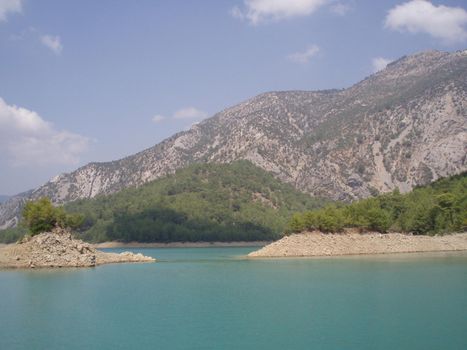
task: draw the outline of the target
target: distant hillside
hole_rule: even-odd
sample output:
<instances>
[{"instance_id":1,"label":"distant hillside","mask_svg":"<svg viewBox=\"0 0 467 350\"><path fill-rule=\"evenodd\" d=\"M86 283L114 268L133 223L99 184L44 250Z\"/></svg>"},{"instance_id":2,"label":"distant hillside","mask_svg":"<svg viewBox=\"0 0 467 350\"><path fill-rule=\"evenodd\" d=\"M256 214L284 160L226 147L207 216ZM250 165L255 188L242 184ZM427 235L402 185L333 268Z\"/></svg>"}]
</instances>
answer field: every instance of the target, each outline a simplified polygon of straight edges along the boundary
<instances>
[{"instance_id":1,"label":"distant hillside","mask_svg":"<svg viewBox=\"0 0 467 350\"><path fill-rule=\"evenodd\" d=\"M8 200L10 196L2 195L0 195L0 203L2 203Z\"/></svg>"},{"instance_id":2,"label":"distant hillside","mask_svg":"<svg viewBox=\"0 0 467 350\"><path fill-rule=\"evenodd\" d=\"M325 208L294 215L289 224L288 231L299 232L305 230L319 230L327 232L335 232L347 228L358 228L363 230L384 232L388 231L403 232L418 234L440 234L467 231L467 171L462 174L438 180L430 185L419 187L404 195L397 191L372 198L360 200L346 206L329 206Z\"/></svg>"},{"instance_id":3,"label":"distant hillside","mask_svg":"<svg viewBox=\"0 0 467 350\"><path fill-rule=\"evenodd\" d=\"M246 161L239 161L229 164L197 164L178 171L173 175L152 182L137 188L130 188L109 196L99 196L93 199L75 201L64 206L67 211L85 214L85 226L80 236L89 241L104 241L109 240L151 242L197 241L244 241L276 239L281 235L292 212L319 207L324 202L299 192L289 185L281 183L270 174Z\"/></svg>"},{"instance_id":4,"label":"distant hillside","mask_svg":"<svg viewBox=\"0 0 467 350\"><path fill-rule=\"evenodd\" d=\"M110 194L132 186L138 186L176 171L194 163L227 163L241 159L248 160L304 193L347 201L366 197L398 188L404 193L416 186L467 170L467 50L451 53L431 51L406 56L390 64L383 70L346 89L323 91L290 91L265 93L223 111L183 132L179 133L144 151L117 161L102 163L92 163L67 174L61 174L36 190L14 197L0 206L0 228L15 226L25 199L48 196L56 203L64 203L83 198L91 198L101 194Z\"/></svg>"}]
</instances>

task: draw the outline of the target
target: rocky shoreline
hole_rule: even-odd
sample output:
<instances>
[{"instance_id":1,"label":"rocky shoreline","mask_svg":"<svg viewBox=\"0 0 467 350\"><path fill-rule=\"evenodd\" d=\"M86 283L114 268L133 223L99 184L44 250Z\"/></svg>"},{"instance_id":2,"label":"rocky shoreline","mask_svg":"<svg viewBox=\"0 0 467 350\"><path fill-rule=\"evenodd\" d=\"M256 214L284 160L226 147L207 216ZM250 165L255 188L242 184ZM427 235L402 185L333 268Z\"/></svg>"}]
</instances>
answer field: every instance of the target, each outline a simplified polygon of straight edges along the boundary
<instances>
[{"instance_id":1,"label":"rocky shoreline","mask_svg":"<svg viewBox=\"0 0 467 350\"><path fill-rule=\"evenodd\" d=\"M154 262L155 258L129 252L117 253L113 253L103 252L96 249L89 244L73 238L70 232L57 228L50 232L42 233L33 237L26 238L16 244L10 245L0 248L0 268L41 268L64 267L93 267L98 265L114 263L143 262Z\"/></svg>"},{"instance_id":2,"label":"rocky shoreline","mask_svg":"<svg viewBox=\"0 0 467 350\"><path fill-rule=\"evenodd\" d=\"M431 252L452 251L467 251L467 233L463 233L441 236L419 236L397 233L390 233L384 234L372 232L368 233L360 233L349 231L343 233L331 234L327 234L317 231L313 231L286 236L279 240L249 254L248 257L253 258L307 257L324 256L361 255L401 253Z\"/></svg>"}]
</instances>

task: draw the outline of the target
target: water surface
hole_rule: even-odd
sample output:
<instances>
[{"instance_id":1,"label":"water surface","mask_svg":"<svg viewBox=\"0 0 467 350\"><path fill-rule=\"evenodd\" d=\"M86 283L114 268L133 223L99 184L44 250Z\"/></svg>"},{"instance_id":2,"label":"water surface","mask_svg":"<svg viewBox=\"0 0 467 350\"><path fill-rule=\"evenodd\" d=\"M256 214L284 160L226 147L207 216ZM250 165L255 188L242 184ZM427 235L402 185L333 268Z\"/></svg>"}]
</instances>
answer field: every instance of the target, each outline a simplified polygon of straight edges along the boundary
<instances>
[{"instance_id":1,"label":"water surface","mask_svg":"<svg viewBox=\"0 0 467 350\"><path fill-rule=\"evenodd\" d=\"M133 249L160 259L158 263L109 265L86 269L41 270L29 271L0 270L0 349L286 349L467 349L467 254L457 254L319 259L249 260L240 258L256 248L167 248L163 249Z\"/></svg>"}]
</instances>

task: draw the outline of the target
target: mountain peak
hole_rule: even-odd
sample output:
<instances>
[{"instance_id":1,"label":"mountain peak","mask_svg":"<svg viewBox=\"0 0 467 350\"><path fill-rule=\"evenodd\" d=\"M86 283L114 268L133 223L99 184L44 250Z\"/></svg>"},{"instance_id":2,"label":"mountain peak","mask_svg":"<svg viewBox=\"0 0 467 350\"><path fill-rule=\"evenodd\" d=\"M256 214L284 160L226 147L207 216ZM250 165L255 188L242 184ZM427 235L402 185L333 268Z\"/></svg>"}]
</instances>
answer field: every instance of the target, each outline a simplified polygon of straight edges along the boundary
<instances>
[{"instance_id":1,"label":"mountain peak","mask_svg":"<svg viewBox=\"0 0 467 350\"><path fill-rule=\"evenodd\" d=\"M11 226L24 199L48 196L56 203L63 203L82 198L91 198L99 194L109 194L131 186L137 186L172 173L193 163L227 163L241 159L248 160L305 193L341 200L351 200L398 188L404 191L439 178L467 170L465 151L467 147L467 56L464 51L449 53L438 51L427 51L404 57L388 65L386 69L371 76L347 89L316 91L274 91L262 94L220 112L187 131L181 132L146 150L120 160L104 163L92 163L67 174L63 174L32 192L15 198L0 206L0 227Z\"/></svg>"}]
</instances>

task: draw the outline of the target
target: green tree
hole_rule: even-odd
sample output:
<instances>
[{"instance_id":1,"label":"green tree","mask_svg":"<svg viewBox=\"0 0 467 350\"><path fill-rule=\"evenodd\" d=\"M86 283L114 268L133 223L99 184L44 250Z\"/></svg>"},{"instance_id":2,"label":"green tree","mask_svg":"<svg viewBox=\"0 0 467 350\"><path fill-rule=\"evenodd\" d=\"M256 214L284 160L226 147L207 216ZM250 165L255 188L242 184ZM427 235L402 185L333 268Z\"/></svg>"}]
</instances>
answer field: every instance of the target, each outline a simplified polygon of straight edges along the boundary
<instances>
[{"instance_id":1,"label":"green tree","mask_svg":"<svg viewBox=\"0 0 467 350\"><path fill-rule=\"evenodd\" d=\"M335 232L340 230L344 227L383 232L390 230L395 231L410 232L416 234L432 234L462 231L467 229L467 172L447 178L438 180L426 186L416 188L411 192L402 195L399 190L372 198L363 199L341 207L332 206L295 215L289 226L294 225L294 232L300 228L300 221L308 229L318 229L325 232Z\"/></svg>"},{"instance_id":2,"label":"green tree","mask_svg":"<svg viewBox=\"0 0 467 350\"><path fill-rule=\"evenodd\" d=\"M305 223L302 216L302 215L298 214L298 213L293 215L289 223L290 230L293 232L299 232L304 230L305 228Z\"/></svg>"},{"instance_id":3,"label":"green tree","mask_svg":"<svg viewBox=\"0 0 467 350\"><path fill-rule=\"evenodd\" d=\"M368 220L368 224L367 229L382 232L386 232L389 228L391 224L391 218L389 213L382 209L378 208L372 208L367 211L366 215Z\"/></svg>"},{"instance_id":4,"label":"green tree","mask_svg":"<svg viewBox=\"0 0 467 350\"><path fill-rule=\"evenodd\" d=\"M78 228L83 222L83 217L78 214L67 214L62 207L54 207L49 198L44 197L34 201L28 201L25 205L22 212L23 220L23 224L28 228L32 235L34 235L51 230L56 226L64 228Z\"/></svg>"},{"instance_id":5,"label":"green tree","mask_svg":"<svg viewBox=\"0 0 467 350\"><path fill-rule=\"evenodd\" d=\"M328 206L318 212L316 220L317 228L324 232L338 232L342 230L344 226L344 220L341 209L332 206Z\"/></svg>"}]
</instances>

